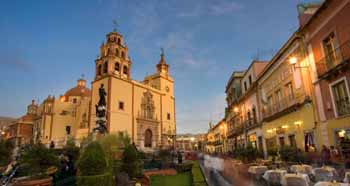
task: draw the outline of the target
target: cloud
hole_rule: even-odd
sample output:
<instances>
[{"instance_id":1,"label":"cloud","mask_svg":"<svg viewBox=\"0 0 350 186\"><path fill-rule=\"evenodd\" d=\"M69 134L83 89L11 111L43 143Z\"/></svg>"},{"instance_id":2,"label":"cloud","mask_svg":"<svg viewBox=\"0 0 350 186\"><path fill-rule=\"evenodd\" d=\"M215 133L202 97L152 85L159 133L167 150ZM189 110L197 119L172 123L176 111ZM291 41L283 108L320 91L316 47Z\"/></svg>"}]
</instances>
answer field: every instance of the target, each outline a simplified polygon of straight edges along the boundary
<instances>
[{"instance_id":1,"label":"cloud","mask_svg":"<svg viewBox=\"0 0 350 186\"><path fill-rule=\"evenodd\" d=\"M201 15L202 14L202 10L201 6L198 5L195 7L196 8L192 10L187 12L179 12L177 15L177 17L186 17L184 18L192 17L196 17Z\"/></svg>"},{"instance_id":2,"label":"cloud","mask_svg":"<svg viewBox=\"0 0 350 186\"><path fill-rule=\"evenodd\" d=\"M237 11L241 10L243 7L242 5L237 3L238 2L221 1L218 2L210 7L210 14L217 15L217 16L221 15L225 15L230 14Z\"/></svg>"},{"instance_id":3,"label":"cloud","mask_svg":"<svg viewBox=\"0 0 350 186\"><path fill-rule=\"evenodd\" d=\"M243 5L236 2L231 1L227 0L218 0L214 1L210 1L210 3L198 5L193 9L188 11L183 12L179 12L176 17L182 17L187 18L192 17L196 17L208 15L216 16L227 15L238 11L242 9L243 9Z\"/></svg>"}]
</instances>

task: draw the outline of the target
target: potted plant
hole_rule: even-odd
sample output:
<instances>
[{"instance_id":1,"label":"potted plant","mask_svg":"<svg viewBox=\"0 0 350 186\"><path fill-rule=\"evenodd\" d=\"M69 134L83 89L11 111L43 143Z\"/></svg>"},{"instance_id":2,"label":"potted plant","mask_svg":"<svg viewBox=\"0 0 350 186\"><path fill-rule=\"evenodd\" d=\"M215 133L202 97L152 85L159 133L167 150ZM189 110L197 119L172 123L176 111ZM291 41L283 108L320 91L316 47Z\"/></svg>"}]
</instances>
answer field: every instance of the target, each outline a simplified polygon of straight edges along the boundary
<instances>
[{"instance_id":1,"label":"potted plant","mask_svg":"<svg viewBox=\"0 0 350 186\"><path fill-rule=\"evenodd\" d=\"M77 166L78 170L77 185L80 186L98 186L102 185L107 186L113 186L114 184L112 173L108 168L108 161L102 146L99 142L92 142L88 144L81 154L78 160Z\"/></svg>"},{"instance_id":2,"label":"potted plant","mask_svg":"<svg viewBox=\"0 0 350 186\"><path fill-rule=\"evenodd\" d=\"M279 152L280 154L281 160L282 160L286 162L295 162L297 161L296 156L297 158L297 149L294 147L285 145L281 147Z\"/></svg>"},{"instance_id":3,"label":"potted plant","mask_svg":"<svg viewBox=\"0 0 350 186\"><path fill-rule=\"evenodd\" d=\"M267 151L268 155L272 157L272 161L275 162L276 157L278 154L277 148L271 147L272 148L268 148Z\"/></svg>"},{"instance_id":4,"label":"potted plant","mask_svg":"<svg viewBox=\"0 0 350 186\"><path fill-rule=\"evenodd\" d=\"M30 145L22 152L20 159L20 170L19 168L20 175L27 176L27 179L24 179L16 183L15 186L46 186L52 184L52 179L51 175L55 173L59 164L58 158L53 150L46 147L42 144L38 144Z\"/></svg>"}]
</instances>

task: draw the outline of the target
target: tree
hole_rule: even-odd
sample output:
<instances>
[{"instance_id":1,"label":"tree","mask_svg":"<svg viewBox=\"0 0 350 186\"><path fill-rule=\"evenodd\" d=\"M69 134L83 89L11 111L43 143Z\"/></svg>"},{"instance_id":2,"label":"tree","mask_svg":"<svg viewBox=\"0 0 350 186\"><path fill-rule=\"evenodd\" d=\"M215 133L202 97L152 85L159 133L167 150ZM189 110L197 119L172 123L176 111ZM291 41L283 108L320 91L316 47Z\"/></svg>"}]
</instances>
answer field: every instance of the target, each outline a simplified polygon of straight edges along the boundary
<instances>
[{"instance_id":1,"label":"tree","mask_svg":"<svg viewBox=\"0 0 350 186\"><path fill-rule=\"evenodd\" d=\"M11 158L11 153L13 149L13 145L10 141L6 140L0 140L0 166L4 166L8 164L10 162Z\"/></svg>"},{"instance_id":2,"label":"tree","mask_svg":"<svg viewBox=\"0 0 350 186\"><path fill-rule=\"evenodd\" d=\"M47 176L48 169L51 168L56 167L56 169L59 165L59 160L54 151L54 150L48 148L44 145L39 143L40 144L37 144L31 145L26 148L21 156L20 163L26 168L22 168L24 169L27 175L42 178Z\"/></svg>"},{"instance_id":3,"label":"tree","mask_svg":"<svg viewBox=\"0 0 350 186\"><path fill-rule=\"evenodd\" d=\"M98 175L102 174L106 171L107 167L107 163L103 149L100 143L96 142L91 142L84 150L81 155L78 161L77 166L79 170L81 176L87 176Z\"/></svg>"},{"instance_id":4,"label":"tree","mask_svg":"<svg viewBox=\"0 0 350 186\"><path fill-rule=\"evenodd\" d=\"M123 171L127 172L130 178L134 178L142 175L142 163L139 158L138 155L139 154L135 146L133 145L129 145L125 147L122 158L122 171Z\"/></svg>"}]
</instances>

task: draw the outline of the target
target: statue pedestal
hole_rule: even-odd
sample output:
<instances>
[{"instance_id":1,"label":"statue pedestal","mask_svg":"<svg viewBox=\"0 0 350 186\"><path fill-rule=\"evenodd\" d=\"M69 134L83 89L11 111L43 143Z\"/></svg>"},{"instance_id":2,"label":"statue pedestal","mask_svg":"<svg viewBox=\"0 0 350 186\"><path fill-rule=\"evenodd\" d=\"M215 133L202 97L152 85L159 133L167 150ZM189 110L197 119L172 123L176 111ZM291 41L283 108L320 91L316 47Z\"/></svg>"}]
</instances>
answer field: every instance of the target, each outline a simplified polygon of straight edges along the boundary
<instances>
[{"instance_id":1,"label":"statue pedestal","mask_svg":"<svg viewBox=\"0 0 350 186\"><path fill-rule=\"evenodd\" d=\"M95 141L101 138L102 136L102 134L98 132L94 132L93 135L93 141Z\"/></svg>"}]
</instances>

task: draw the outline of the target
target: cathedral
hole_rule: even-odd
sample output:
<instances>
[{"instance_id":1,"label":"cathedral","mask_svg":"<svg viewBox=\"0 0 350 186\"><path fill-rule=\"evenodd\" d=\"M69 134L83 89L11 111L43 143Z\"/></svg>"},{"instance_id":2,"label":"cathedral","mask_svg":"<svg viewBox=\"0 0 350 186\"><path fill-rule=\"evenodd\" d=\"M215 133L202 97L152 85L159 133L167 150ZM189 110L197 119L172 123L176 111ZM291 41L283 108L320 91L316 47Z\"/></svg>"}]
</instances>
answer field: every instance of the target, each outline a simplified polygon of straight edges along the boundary
<instances>
[{"instance_id":1,"label":"cathedral","mask_svg":"<svg viewBox=\"0 0 350 186\"><path fill-rule=\"evenodd\" d=\"M89 122L89 129L91 133L96 124L96 108L99 98L99 88L102 87L106 90L106 125L108 133L127 132L133 142L139 149L148 150L159 148L168 148L173 146L175 141L176 127L175 112L174 81L169 72L169 67L165 60L164 52L161 53L159 62L156 66L156 71L153 75L146 76L142 82L131 79L131 71L132 63L128 55L128 47L124 44L122 35L114 31L106 35L106 40L100 47L100 53L98 57L95 61L95 77L92 83L91 91L91 98Z\"/></svg>"},{"instance_id":2,"label":"cathedral","mask_svg":"<svg viewBox=\"0 0 350 186\"><path fill-rule=\"evenodd\" d=\"M29 114L32 119L28 125L33 134L24 136L15 136L21 132L11 132L12 135L8 135L10 139L16 139L18 146L31 141L29 137L35 142L39 142L59 148L64 146L69 138L74 139L78 145L86 137L94 132L99 118L96 114L96 110L100 97L99 90L103 89L104 94L105 114L104 122L107 133L112 134L116 134L120 132L126 133L130 136L131 140L140 150L149 151L162 148L169 148L174 147L176 132L175 103L173 80L169 73L169 67L165 59L164 52L161 53L159 62L157 63L154 74L145 77L143 81L137 81L132 79L131 72L132 63L128 55L128 49L123 40L123 36L114 31L107 34L105 42L100 46L99 55L95 61L95 76L90 89L83 78L79 79L74 87L57 97L49 95L43 102L35 106L33 111Z\"/></svg>"}]
</instances>

